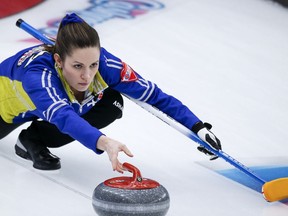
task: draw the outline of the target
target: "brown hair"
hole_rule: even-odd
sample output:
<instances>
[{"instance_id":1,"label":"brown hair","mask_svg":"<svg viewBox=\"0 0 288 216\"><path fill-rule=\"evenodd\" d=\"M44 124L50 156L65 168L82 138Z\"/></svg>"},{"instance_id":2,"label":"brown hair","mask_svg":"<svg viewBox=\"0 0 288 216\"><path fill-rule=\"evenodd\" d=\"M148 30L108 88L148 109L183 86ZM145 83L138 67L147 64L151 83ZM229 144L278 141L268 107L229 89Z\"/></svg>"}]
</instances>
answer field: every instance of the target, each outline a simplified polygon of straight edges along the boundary
<instances>
[{"instance_id":1,"label":"brown hair","mask_svg":"<svg viewBox=\"0 0 288 216\"><path fill-rule=\"evenodd\" d=\"M81 22L75 22L63 23L63 19L59 27L55 43L55 46L48 48L47 46L47 51L54 53L52 54L57 53L61 58L64 61L67 55L71 56L73 49L80 48L96 47L100 48L100 40L97 31L82 19L78 17Z\"/></svg>"}]
</instances>

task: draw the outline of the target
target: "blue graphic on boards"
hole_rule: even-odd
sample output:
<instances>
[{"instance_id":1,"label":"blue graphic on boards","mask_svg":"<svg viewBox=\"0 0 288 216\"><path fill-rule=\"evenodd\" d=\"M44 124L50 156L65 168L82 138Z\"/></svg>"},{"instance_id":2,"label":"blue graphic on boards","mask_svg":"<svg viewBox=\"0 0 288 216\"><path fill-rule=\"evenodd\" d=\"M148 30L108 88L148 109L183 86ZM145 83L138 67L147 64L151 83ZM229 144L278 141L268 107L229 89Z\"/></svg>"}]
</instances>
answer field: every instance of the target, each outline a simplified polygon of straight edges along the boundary
<instances>
[{"instance_id":1,"label":"blue graphic on boards","mask_svg":"<svg viewBox=\"0 0 288 216\"><path fill-rule=\"evenodd\" d=\"M80 16L88 23L92 26L117 18L120 19L133 19L140 15L146 14L151 11L163 9L165 5L160 2L151 0L90 0L89 2L91 5L87 8L80 10L67 11L68 14L74 12ZM47 22L47 26L38 30L42 33L51 36L56 36L57 32L60 22L63 17L51 19Z\"/></svg>"}]
</instances>

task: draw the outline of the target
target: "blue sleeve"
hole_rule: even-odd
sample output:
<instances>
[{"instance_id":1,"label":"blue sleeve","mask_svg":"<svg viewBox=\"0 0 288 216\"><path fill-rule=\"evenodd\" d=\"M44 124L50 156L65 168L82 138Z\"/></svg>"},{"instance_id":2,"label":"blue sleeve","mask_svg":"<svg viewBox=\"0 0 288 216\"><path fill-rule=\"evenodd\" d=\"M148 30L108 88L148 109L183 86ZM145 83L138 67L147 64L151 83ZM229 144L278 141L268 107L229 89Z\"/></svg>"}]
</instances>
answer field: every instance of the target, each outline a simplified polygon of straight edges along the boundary
<instances>
[{"instance_id":1,"label":"blue sleeve","mask_svg":"<svg viewBox=\"0 0 288 216\"><path fill-rule=\"evenodd\" d=\"M135 71L127 64L117 57L113 55L103 48L101 50L99 70L102 76L109 86L116 90L133 98L147 103L154 106L187 127L187 128L191 129L194 124L200 120L191 110L180 101L174 97L163 92L157 85L150 81L145 79L139 74Z\"/></svg>"}]
</instances>

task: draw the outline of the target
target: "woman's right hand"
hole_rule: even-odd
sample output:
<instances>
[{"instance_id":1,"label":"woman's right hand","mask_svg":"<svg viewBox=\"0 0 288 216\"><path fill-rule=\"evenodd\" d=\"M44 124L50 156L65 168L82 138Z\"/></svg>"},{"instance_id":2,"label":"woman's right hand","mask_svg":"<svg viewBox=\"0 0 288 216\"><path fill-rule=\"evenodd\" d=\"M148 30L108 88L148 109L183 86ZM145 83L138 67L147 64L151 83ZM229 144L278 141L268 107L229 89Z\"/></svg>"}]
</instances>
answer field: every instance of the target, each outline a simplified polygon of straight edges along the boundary
<instances>
[{"instance_id":1,"label":"woman's right hand","mask_svg":"<svg viewBox=\"0 0 288 216\"><path fill-rule=\"evenodd\" d=\"M109 159L110 160L112 165L113 171L119 171L117 172L122 173L127 170L123 168L123 164L118 160L118 153L123 151L124 153L130 157L133 157L133 155L127 147L127 146L117 141L105 136L106 135L101 135L103 136L100 136L97 142L97 149L107 152Z\"/></svg>"}]
</instances>

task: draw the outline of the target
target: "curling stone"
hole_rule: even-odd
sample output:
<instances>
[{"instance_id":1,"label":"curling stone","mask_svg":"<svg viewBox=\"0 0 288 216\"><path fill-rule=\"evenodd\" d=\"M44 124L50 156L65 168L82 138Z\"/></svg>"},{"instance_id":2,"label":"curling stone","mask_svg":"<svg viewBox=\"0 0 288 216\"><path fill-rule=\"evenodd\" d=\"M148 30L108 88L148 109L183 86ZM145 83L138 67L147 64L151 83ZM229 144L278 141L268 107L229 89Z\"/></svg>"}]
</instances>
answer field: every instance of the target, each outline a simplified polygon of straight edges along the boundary
<instances>
[{"instance_id":1,"label":"curling stone","mask_svg":"<svg viewBox=\"0 0 288 216\"><path fill-rule=\"evenodd\" d=\"M168 211L170 204L170 200L168 192L164 187L157 182L153 180L145 178L142 178L140 171L134 166L128 163L124 163L123 165L129 172L134 173L132 177L123 176L109 179L98 185L95 189L93 193L93 199L92 204L95 211L99 216L164 216Z\"/></svg>"}]
</instances>

